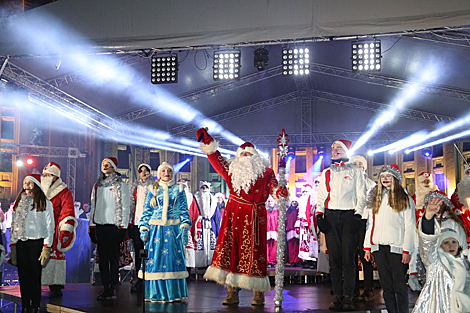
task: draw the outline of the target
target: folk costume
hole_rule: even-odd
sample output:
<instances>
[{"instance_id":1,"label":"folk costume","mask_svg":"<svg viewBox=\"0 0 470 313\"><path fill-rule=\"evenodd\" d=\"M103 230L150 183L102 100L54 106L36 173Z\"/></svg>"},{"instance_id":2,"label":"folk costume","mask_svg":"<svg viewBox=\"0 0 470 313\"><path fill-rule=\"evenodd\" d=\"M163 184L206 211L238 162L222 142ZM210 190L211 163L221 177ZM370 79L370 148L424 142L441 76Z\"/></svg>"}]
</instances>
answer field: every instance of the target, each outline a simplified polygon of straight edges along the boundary
<instances>
[{"instance_id":1,"label":"folk costume","mask_svg":"<svg viewBox=\"0 0 470 313\"><path fill-rule=\"evenodd\" d=\"M277 262L276 255L278 235L277 228L278 228L279 210L276 203L274 199L270 196L266 202L267 216L267 259L268 267L276 264Z\"/></svg>"},{"instance_id":2,"label":"folk costume","mask_svg":"<svg viewBox=\"0 0 470 313\"><path fill-rule=\"evenodd\" d=\"M55 231L53 206L43 193L40 182L41 179L40 174L28 174L23 181L30 180L37 186L31 190L22 190L15 202L10 243L11 251L9 256L11 262L14 266L18 266L18 274L20 286L22 305L24 312L38 313L41 296L41 276L42 270L49 260L54 239L54 229ZM41 207L41 201L38 203L34 200L42 198L45 200L44 207Z\"/></svg>"},{"instance_id":3,"label":"folk costume","mask_svg":"<svg viewBox=\"0 0 470 313\"><path fill-rule=\"evenodd\" d=\"M140 250L144 248L144 245L140 237L140 234L138 226L142 215L149 190L155 183L155 179L152 175L152 170L149 164L142 163L138 167L139 176L144 168L151 174L143 180L141 177L132 184L130 191L130 215L128 231L129 238L133 240L134 250L134 264L136 272L138 273L141 267L141 263ZM136 292L140 290L142 284L142 280L138 279L134 286L131 287L131 292Z\"/></svg>"},{"instance_id":4,"label":"folk costume","mask_svg":"<svg viewBox=\"0 0 470 313\"><path fill-rule=\"evenodd\" d=\"M210 265L213 257L216 242L219 232L221 219L220 214L217 209L218 202L214 195L210 194L210 183L205 181L199 181L199 191L193 194L199 209L199 218L197 224L198 233L197 234L195 250L195 267L206 267ZM206 189L202 189L205 185Z\"/></svg>"},{"instance_id":5,"label":"folk costume","mask_svg":"<svg viewBox=\"0 0 470 313\"><path fill-rule=\"evenodd\" d=\"M76 238L76 230L78 223L75 217L74 203L72 193L62 181L60 177L61 169L59 165L53 162L49 162L43 170L43 175L47 173L53 175L48 177L41 177L41 182L45 195L52 203L54 212L55 230L55 234L50 259L47 265L42 272L42 285L48 285L51 291L51 296L63 296L61 291L66 283L66 267L65 252L69 251L73 246ZM53 177L57 178L53 183Z\"/></svg>"},{"instance_id":6,"label":"folk costume","mask_svg":"<svg viewBox=\"0 0 470 313\"><path fill-rule=\"evenodd\" d=\"M312 211L316 205L317 197L317 189L314 193L312 186L309 184L307 184L301 187L302 194L299 200L299 211L297 225L295 226L299 227L300 232L299 237L299 258L305 262L308 261L314 261L318 256L318 243L316 233L311 230L316 228L314 224L312 228Z\"/></svg>"},{"instance_id":7,"label":"folk costume","mask_svg":"<svg viewBox=\"0 0 470 313\"><path fill-rule=\"evenodd\" d=\"M286 197L288 193L286 188L278 188L278 182L272 169L268 167L267 161L262 159L251 143L244 143L237 151L237 157L227 162L217 149L217 144L205 129L199 129L196 136L204 142L200 149L208 155L209 161L215 170L224 178L228 185L230 194L224 213L220 232L211 265L207 270L204 278L229 286L229 295L222 304L235 304L239 303L237 287L256 291L251 305L262 305L264 301L264 292L271 289L267 273L267 259L266 255L267 245L267 218L265 204L269 195Z\"/></svg>"},{"instance_id":8,"label":"folk costume","mask_svg":"<svg viewBox=\"0 0 470 313\"><path fill-rule=\"evenodd\" d=\"M300 228L295 226L298 218L298 206L299 200L295 197L290 200L291 204L287 210L286 215L286 244L288 252L288 258L287 262L291 264L291 266L297 266L300 261L299 254L299 238Z\"/></svg>"},{"instance_id":9,"label":"folk costume","mask_svg":"<svg viewBox=\"0 0 470 313\"><path fill-rule=\"evenodd\" d=\"M188 293L186 281L188 274L185 263L185 248L188 238L188 230L192 224L190 218L187 204L186 195L181 185L175 184L174 177L166 182L161 179L161 171L165 168L174 168L169 164L165 162L158 167L157 174L160 178L149 191L145 205L145 209L139 224L142 239L149 252L149 259L145 261L145 300L152 302L169 302L180 301L188 297ZM142 269L139 273L139 278L143 278Z\"/></svg>"},{"instance_id":10,"label":"folk costume","mask_svg":"<svg viewBox=\"0 0 470 313\"><path fill-rule=\"evenodd\" d=\"M201 225L201 223L198 223L200 220L199 208L193 195L189 189L188 182L184 180L185 181L177 181L182 187L185 193L188 206L189 214L192 225L188 230L188 242L185 248L185 259L187 268L196 268L196 260L195 251L197 234L203 230L201 228L197 229L196 227Z\"/></svg>"},{"instance_id":11,"label":"folk costume","mask_svg":"<svg viewBox=\"0 0 470 313\"><path fill-rule=\"evenodd\" d=\"M462 179L458 184L456 189L451 197L451 200L454 206L454 212L461 220L465 226L467 234L467 245L470 249L470 165L466 165L464 172L464 175Z\"/></svg>"}]
</instances>

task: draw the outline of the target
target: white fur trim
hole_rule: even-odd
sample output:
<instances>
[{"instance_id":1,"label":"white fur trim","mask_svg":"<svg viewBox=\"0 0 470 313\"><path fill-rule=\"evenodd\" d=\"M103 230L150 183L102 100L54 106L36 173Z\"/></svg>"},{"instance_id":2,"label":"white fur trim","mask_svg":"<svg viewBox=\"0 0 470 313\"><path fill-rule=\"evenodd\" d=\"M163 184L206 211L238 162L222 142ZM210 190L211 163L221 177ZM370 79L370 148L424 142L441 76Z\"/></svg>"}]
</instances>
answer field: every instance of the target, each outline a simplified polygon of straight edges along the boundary
<instances>
[{"instance_id":1,"label":"white fur trim","mask_svg":"<svg viewBox=\"0 0 470 313\"><path fill-rule=\"evenodd\" d=\"M178 279L184 279L188 277L189 273L186 271L182 271L180 272L164 272L152 273L146 272L145 275L145 279L148 280L157 280ZM142 270L139 270L138 277L143 279L143 275Z\"/></svg>"},{"instance_id":2,"label":"white fur trim","mask_svg":"<svg viewBox=\"0 0 470 313\"><path fill-rule=\"evenodd\" d=\"M208 155L212 154L216 152L218 148L218 142L216 142L215 140L208 144L201 144L200 148L202 152Z\"/></svg>"},{"instance_id":3,"label":"white fur trim","mask_svg":"<svg viewBox=\"0 0 470 313\"><path fill-rule=\"evenodd\" d=\"M63 183L60 177L58 177L58 179L52 184L51 188L48 189L45 194L48 199L51 200L66 188L67 188L67 184Z\"/></svg>"},{"instance_id":4,"label":"white fur trim","mask_svg":"<svg viewBox=\"0 0 470 313\"><path fill-rule=\"evenodd\" d=\"M299 234L296 234L298 233L294 230L290 230L292 231L288 231L286 235L287 241L288 241L295 238L299 238Z\"/></svg>"},{"instance_id":5,"label":"white fur trim","mask_svg":"<svg viewBox=\"0 0 470 313\"><path fill-rule=\"evenodd\" d=\"M42 269L41 284L44 285L66 285L66 261L62 260L50 259L45 268Z\"/></svg>"},{"instance_id":6,"label":"white fur trim","mask_svg":"<svg viewBox=\"0 0 470 313\"><path fill-rule=\"evenodd\" d=\"M59 231L64 231L73 232L74 230L74 226L69 224L62 224L62 225L59 229Z\"/></svg>"},{"instance_id":7,"label":"white fur trim","mask_svg":"<svg viewBox=\"0 0 470 313\"><path fill-rule=\"evenodd\" d=\"M189 229L190 227L191 226L187 223L182 223L179 227L180 229L184 227Z\"/></svg>"},{"instance_id":8,"label":"white fur trim","mask_svg":"<svg viewBox=\"0 0 470 313\"><path fill-rule=\"evenodd\" d=\"M237 150L237 157L240 157L241 153L244 152L248 152L252 154L253 155L258 155L258 153L256 149L252 147L247 147L243 149L244 148L239 147Z\"/></svg>"},{"instance_id":9,"label":"white fur trim","mask_svg":"<svg viewBox=\"0 0 470 313\"><path fill-rule=\"evenodd\" d=\"M61 171L55 164L51 164L53 163L51 162L47 164L43 170L43 174L48 173L58 177L62 176L61 175Z\"/></svg>"},{"instance_id":10,"label":"white fur trim","mask_svg":"<svg viewBox=\"0 0 470 313\"><path fill-rule=\"evenodd\" d=\"M365 172L367 169L367 162L365 158L363 156L359 155L353 155L355 156L351 157L351 161L352 163L357 162L361 162L363 164Z\"/></svg>"},{"instance_id":11,"label":"white fur trim","mask_svg":"<svg viewBox=\"0 0 470 313\"><path fill-rule=\"evenodd\" d=\"M277 241L277 237L278 237L277 231L268 231L267 234L267 238L268 240L273 239L276 241Z\"/></svg>"},{"instance_id":12,"label":"white fur trim","mask_svg":"<svg viewBox=\"0 0 470 313\"><path fill-rule=\"evenodd\" d=\"M232 273L212 266L209 266L203 278L207 280L212 280L220 284L225 285L246 289L257 291L271 291L270 281L268 277L254 277L246 275Z\"/></svg>"},{"instance_id":13,"label":"white fur trim","mask_svg":"<svg viewBox=\"0 0 470 313\"><path fill-rule=\"evenodd\" d=\"M66 216L59 224L59 231L66 230L73 234L73 238L69 246L62 248L62 243L58 239L57 246L57 250L60 252L65 252L70 250L73 246L76 239L76 229L78 225L78 223L75 217L70 216ZM68 224L65 224L69 221L73 221L73 226ZM71 228L72 226L72 231L68 230L70 226ZM56 236L60 236L60 232L59 234L56 234Z\"/></svg>"}]
</instances>

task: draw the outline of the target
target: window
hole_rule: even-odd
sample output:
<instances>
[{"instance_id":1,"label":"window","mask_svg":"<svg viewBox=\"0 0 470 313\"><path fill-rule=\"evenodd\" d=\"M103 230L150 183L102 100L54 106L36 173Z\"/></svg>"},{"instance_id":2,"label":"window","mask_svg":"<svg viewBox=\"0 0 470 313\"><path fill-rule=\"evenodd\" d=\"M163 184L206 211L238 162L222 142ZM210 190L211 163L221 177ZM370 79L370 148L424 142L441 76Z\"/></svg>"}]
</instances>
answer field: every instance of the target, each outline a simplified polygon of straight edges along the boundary
<instances>
[{"instance_id":1,"label":"window","mask_svg":"<svg viewBox=\"0 0 470 313\"><path fill-rule=\"evenodd\" d=\"M118 168L127 169L129 168L129 162L130 150L128 146L122 145L118 145Z\"/></svg>"},{"instance_id":2,"label":"window","mask_svg":"<svg viewBox=\"0 0 470 313\"><path fill-rule=\"evenodd\" d=\"M0 172L12 172L12 155L10 154L0 154ZM3 180L3 179L4 178L0 179Z\"/></svg>"},{"instance_id":3,"label":"window","mask_svg":"<svg viewBox=\"0 0 470 313\"><path fill-rule=\"evenodd\" d=\"M14 138L14 121L2 120L1 125L1 138L4 139L13 140Z\"/></svg>"},{"instance_id":4,"label":"window","mask_svg":"<svg viewBox=\"0 0 470 313\"><path fill-rule=\"evenodd\" d=\"M470 151L470 142L463 142L463 146L462 150L465 151Z\"/></svg>"},{"instance_id":5,"label":"window","mask_svg":"<svg viewBox=\"0 0 470 313\"><path fill-rule=\"evenodd\" d=\"M432 157L442 157L443 155L443 144L439 144L432 147Z\"/></svg>"},{"instance_id":6,"label":"window","mask_svg":"<svg viewBox=\"0 0 470 313\"><path fill-rule=\"evenodd\" d=\"M304 173L307 171L306 166L306 155L296 155L295 160L295 172L298 173Z\"/></svg>"},{"instance_id":7,"label":"window","mask_svg":"<svg viewBox=\"0 0 470 313\"><path fill-rule=\"evenodd\" d=\"M444 174L439 172L435 172L435 183L437 187L438 187L440 191L442 191L446 190L447 184L446 180L447 180Z\"/></svg>"},{"instance_id":8,"label":"window","mask_svg":"<svg viewBox=\"0 0 470 313\"><path fill-rule=\"evenodd\" d=\"M414 177L412 178L406 178L405 182L406 184L406 188L408 192L408 194L413 195L415 194L415 179Z\"/></svg>"},{"instance_id":9,"label":"window","mask_svg":"<svg viewBox=\"0 0 470 313\"><path fill-rule=\"evenodd\" d=\"M386 164L385 163L384 158L384 154L383 152L381 153L377 153L373 155L373 166L378 166Z\"/></svg>"},{"instance_id":10,"label":"window","mask_svg":"<svg viewBox=\"0 0 470 313\"><path fill-rule=\"evenodd\" d=\"M149 164L153 170L157 170L157 169L160 165L160 153L158 152L154 152L150 151L150 164Z\"/></svg>"},{"instance_id":11,"label":"window","mask_svg":"<svg viewBox=\"0 0 470 313\"><path fill-rule=\"evenodd\" d=\"M403 162L414 161L414 152L409 152L411 153L403 153Z\"/></svg>"}]
</instances>

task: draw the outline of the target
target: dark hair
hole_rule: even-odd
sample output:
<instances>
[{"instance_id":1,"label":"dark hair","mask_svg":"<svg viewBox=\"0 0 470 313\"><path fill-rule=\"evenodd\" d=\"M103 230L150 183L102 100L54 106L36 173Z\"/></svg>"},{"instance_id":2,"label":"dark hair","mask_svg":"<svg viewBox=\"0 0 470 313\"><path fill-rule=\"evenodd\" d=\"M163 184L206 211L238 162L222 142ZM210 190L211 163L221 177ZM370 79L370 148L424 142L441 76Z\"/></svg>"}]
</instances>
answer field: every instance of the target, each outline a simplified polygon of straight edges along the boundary
<instances>
[{"instance_id":1,"label":"dark hair","mask_svg":"<svg viewBox=\"0 0 470 313\"><path fill-rule=\"evenodd\" d=\"M151 173L151 169L144 165L140 166L138 169L138 173L141 173L142 172L142 168L148 169L146 170L150 173Z\"/></svg>"},{"instance_id":2,"label":"dark hair","mask_svg":"<svg viewBox=\"0 0 470 313\"><path fill-rule=\"evenodd\" d=\"M104 180L104 178L105 180L107 176L103 173L100 177ZM121 176L121 173L120 173L116 171L113 172L115 173L119 176Z\"/></svg>"},{"instance_id":3,"label":"dark hair","mask_svg":"<svg viewBox=\"0 0 470 313\"><path fill-rule=\"evenodd\" d=\"M47 200L45 195L41 188L35 184L32 191L33 199L33 207L32 211L35 207L37 212L41 212L46 210L46 200ZM16 210L22 195L25 191L24 187L16 198L13 210L16 212Z\"/></svg>"}]
</instances>

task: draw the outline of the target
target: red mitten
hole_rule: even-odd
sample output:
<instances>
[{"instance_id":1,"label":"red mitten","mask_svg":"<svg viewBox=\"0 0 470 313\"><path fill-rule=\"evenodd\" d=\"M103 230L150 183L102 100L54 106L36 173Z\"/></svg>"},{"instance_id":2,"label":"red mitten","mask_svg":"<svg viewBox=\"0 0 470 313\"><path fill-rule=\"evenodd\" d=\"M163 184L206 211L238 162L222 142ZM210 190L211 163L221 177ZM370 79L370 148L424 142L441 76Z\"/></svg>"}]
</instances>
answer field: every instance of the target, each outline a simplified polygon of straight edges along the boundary
<instances>
[{"instance_id":1,"label":"red mitten","mask_svg":"<svg viewBox=\"0 0 470 313\"><path fill-rule=\"evenodd\" d=\"M287 198L289 194L288 193L287 187L285 186L278 188L276 192L276 195L278 199L283 198Z\"/></svg>"},{"instance_id":2,"label":"red mitten","mask_svg":"<svg viewBox=\"0 0 470 313\"><path fill-rule=\"evenodd\" d=\"M61 231L60 234L59 239L62 250L68 248L70 245L73 239L73 235L71 232L67 231Z\"/></svg>"},{"instance_id":3,"label":"red mitten","mask_svg":"<svg viewBox=\"0 0 470 313\"><path fill-rule=\"evenodd\" d=\"M209 144L214 140L208 133L206 129L207 128L199 128L196 133L197 139L200 143L201 141L205 144Z\"/></svg>"}]
</instances>

